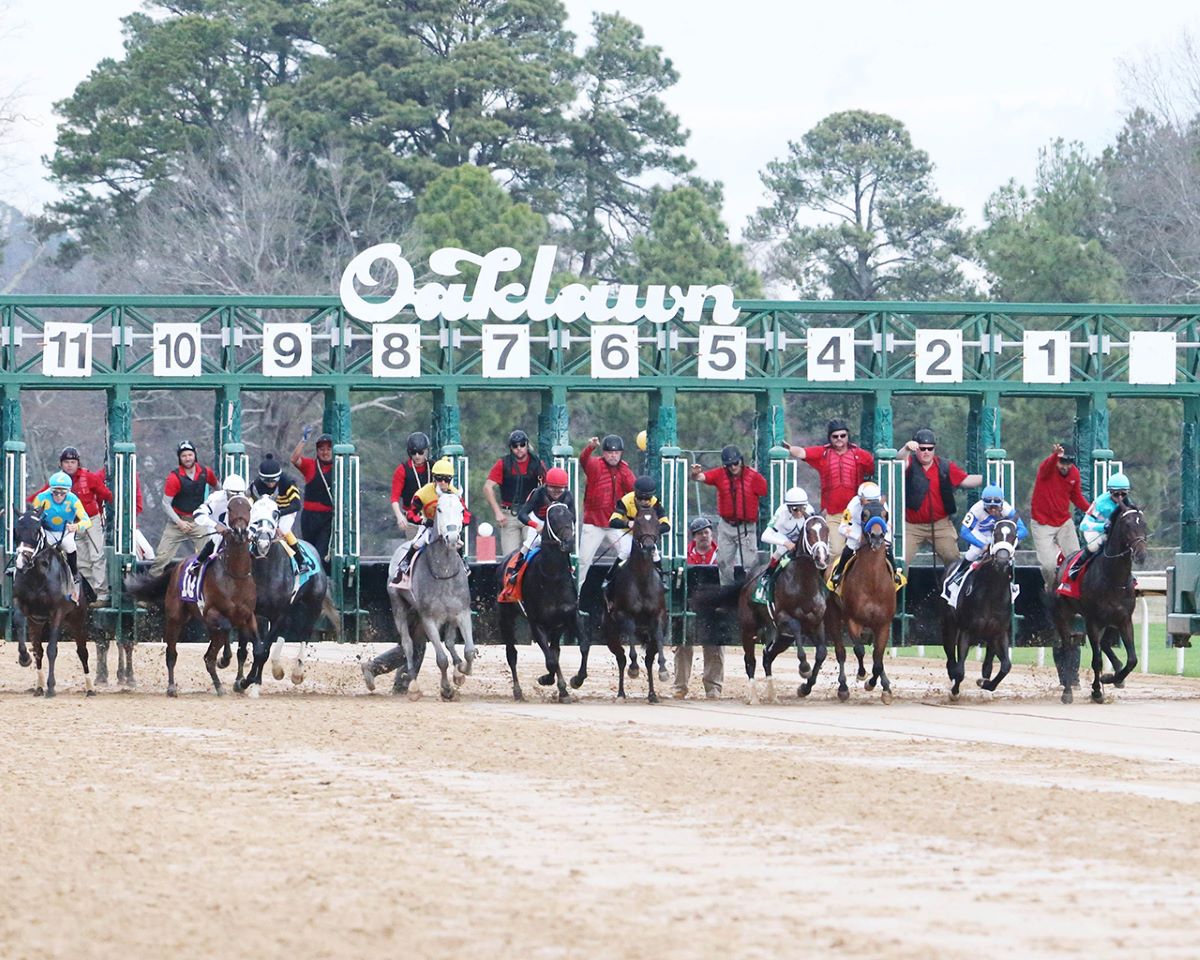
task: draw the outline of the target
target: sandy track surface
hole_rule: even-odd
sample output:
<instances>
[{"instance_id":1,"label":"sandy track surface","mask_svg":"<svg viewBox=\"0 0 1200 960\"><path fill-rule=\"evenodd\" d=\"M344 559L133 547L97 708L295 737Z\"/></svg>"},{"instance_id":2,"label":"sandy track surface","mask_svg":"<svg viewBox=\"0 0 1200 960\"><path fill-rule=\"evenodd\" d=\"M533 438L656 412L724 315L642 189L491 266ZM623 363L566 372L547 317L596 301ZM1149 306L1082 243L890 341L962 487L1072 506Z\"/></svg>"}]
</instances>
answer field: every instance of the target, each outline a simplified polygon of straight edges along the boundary
<instances>
[{"instance_id":1,"label":"sandy track surface","mask_svg":"<svg viewBox=\"0 0 1200 960\"><path fill-rule=\"evenodd\" d=\"M809 702L795 701L795 660L779 661L780 704L745 705L740 657L728 652L726 698L644 704L645 679L629 682L631 703L615 704L612 660L598 649L579 703L549 703L535 651L521 648L521 677L529 703L512 703L502 651L488 647L456 703L441 703L430 659L420 702L391 696L387 677L367 696L350 646L321 649L301 686L269 680L260 699L212 696L195 646L181 650L181 698L167 700L161 647L143 645L137 652L138 690L84 699L73 649L60 656L60 697L49 702L28 695L33 673L17 668L12 645L0 652L0 712L6 732L0 751L0 883L7 892L0 916L0 956L93 957L761 957L794 956L961 957L974 955L1192 957L1200 934L1200 682L1135 676L1112 704L1058 704L1051 669L1017 668L989 703L973 687L959 705L949 705L935 664L888 660L898 699L890 707L856 687L850 704L838 704L828 672Z\"/></svg>"}]
</instances>

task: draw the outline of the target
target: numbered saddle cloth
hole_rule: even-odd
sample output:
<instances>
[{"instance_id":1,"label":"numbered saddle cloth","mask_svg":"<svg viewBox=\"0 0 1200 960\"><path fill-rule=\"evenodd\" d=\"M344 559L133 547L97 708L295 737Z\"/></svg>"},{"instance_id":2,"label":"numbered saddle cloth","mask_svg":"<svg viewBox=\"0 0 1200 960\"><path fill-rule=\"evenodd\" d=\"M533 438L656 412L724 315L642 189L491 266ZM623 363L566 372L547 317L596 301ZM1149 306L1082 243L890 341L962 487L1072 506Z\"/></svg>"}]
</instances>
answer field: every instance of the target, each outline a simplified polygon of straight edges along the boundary
<instances>
[{"instance_id":1,"label":"numbered saddle cloth","mask_svg":"<svg viewBox=\"0 0 1200 960\"><path fill-rule=\"evenodd\" d=\"M774 570L768 569L759 577L751 597L751 602L762 605L773 606L774 602L774 596L775 582L779 574L790 562L790 557L784 557Z\"/></svg>"},{"instance_id":2,"label":"numbered saddle cloth","mask_svg":"<svg viewBox=\"0 0 1200 960\"><path fill-rule=\"evenodd\" d=\"M205 573L215 556L211 556L203 562L198 561L197 555L193 555L183 562L183 567L179 579L179 589L181 598L186 602L202 604L203 599L202 586Z\"/></svg>"},{"instance_id":3,"label":"numbered saddle cloth","mask_svg":"<svg viewBox=\"0 0 1200 960\"><path fill-rule=\"evenodd\" d=\"M1079 600L1081 593L1082 575L1092 555L1085 550L1081 550L1071 556L1070 560L1062 566L1059 581L1056 587L1056 595Z\"/></svg>"},{"instance_id":4,"label":"numbered saddle cloth","mask_svg":"<svg viewBox=\"0 0 1200 960\"><path fill-rule=\"evenodd\" d=\"M497 598L498 603L520 603L523 599L523 579L533 557L540 551L540 547L533 547L526 555L525 562L518 567L520 560L520 554L515 552L505 565L504 584L500 593Z\"/></svg>"},{"instance_id":5,"label":"numbered saddle cloth","mask_svg":"<svg viewBox=\"0 0 1200 960\"><path fill-rule=\"evenodd\" d=\"M306 541L298 541L297 546L298 550L303 550L308 563L302 567L296 555L291 557L294 575L294 584L292 594L293 599L299 591L316 573L321 567L321 561L314 547Z\"/></svg>"}]
</instances>

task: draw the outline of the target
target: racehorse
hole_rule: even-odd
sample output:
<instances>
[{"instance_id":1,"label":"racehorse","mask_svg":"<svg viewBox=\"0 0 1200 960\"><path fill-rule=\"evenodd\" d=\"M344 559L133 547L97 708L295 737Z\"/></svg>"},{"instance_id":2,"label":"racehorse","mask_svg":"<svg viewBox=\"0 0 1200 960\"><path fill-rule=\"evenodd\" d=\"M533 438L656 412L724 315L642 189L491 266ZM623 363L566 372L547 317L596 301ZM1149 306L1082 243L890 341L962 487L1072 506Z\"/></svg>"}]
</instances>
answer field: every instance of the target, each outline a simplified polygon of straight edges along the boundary
<instances>
[{"instance_id":1,"label":"racehorse","mask_svg":"<svg viewBox=\"0 0 1200 960\"><path fill-rule=\"evenodd\" d=\"M270 654L275 680L283 679L282 651L288 635L301 641L301 649L291 674L292 683L299 684L304 680L304 662L310 636L322 613L333 626L335 633L340 632L340 619L328 593L328 578L320 563L294 595L294 564L282 543L275 539L279 520L278 506L268 497L255 500L251 510L250 533L253 576L256 584L256 615L259 625L254 644L254 657L249 675L243 676L248 647L239 641L237 656L238 673L234 683L234 691L247 690L251 696L257 696L262 682L263 668Z\"/></svg>"},{"instance_id":2,"label":"racehorse","mask_svg":"<svg viewBox=\"0 0 1200 960\"><path fill-rule=\"evenodd\" d=\"M419 672L425 641L432 641L441 675L440 693L443 700L454 700L455 690L447 673L452 659L454 668L453 683L460 686L471 673L476 650L473 640L468 573L459 551L464 523L464 507L458 496L442 496L438 498L431 538L418 555L412 559L409 582L403 587L394 575L390 577L387 589L394 621L401 640L397 648L374 661L375 670L364 664L364 679L371 690L375 673L397 668L396 689L406 691ZM415 652L413 634L418 624L424 633L419 653ZM458 655L454 643L456 630L464 640L463 658ZM396 570L403 545L393 557L392 570Z\"/></svg>"},{"instance_id":3,"label":"racehorse","mask_svg":"<svg viewBox=\"0 0 1200 960\"><path fill-rule=\"evenodd\" d=\"M842 579L841 594L827 605L826 633L833 632L839 669L838 699L844 702L850 698L845 676L845 646L842 630L843 622L855 646L860 645L863 632L871 632L874 641L872 674L864 686L869 692L879 683L882 687L881 699L885 704L892 703L891 685L884 668L884 657L896 608L896 587L887 557L885 532L884 507L878 503L868 503L863 508L863 539Z\"/></svg>"},{"instance_id":4,"label":"racehorse","mask_svg":"<svg viewBox=\"0 0 1200 960\"><path fill-rule=\"evenodd\" d=\"M957 702L965 675L965 666L970 646L980 643L986 644L986 654L978 686L989 692L994 691L1011 669L1009 646L1011 634L1013 601L1012 588L1014 555L1018 540L1016 522L1010 519L1000 519L994 525L991 544L977 566L966 573L960 589L956 609L942 599L942 628L948 675L951 682L950 699ZM1000 669L995 678L991 679L991 667L996 656L1000 661Z\"/></svg>"},{"instance_id":5,"label":"racehorse","mask_svg":"<svg viewBox=\"0 0 1200 960\"><path fill-rule=\"evenodd\" d=\"M560 666L560 645L563 638L577 640L580 635L578 601L570 558L575 545L574 524L569 508L564 503L551 503L548 507L538 552L527 560L522 582L522 601L518 603L507 602L498 604L499 629L506 646L506 654L512 677L514 700L525 700L517 676L517 650L515 644L515 628L518 610L525 615L533 638L543 652L547 673L537 679L542 686L557 684L559 702L568 702L571 698ZM502 589L508 558L498 566L497 575Z\"/></svg>"},{"instance_id":6,"label":"racehorse","mask_svg":"<svg viewBox=\"0 0 1200 960\"><path fill-rule=\"evenodd\" d=\"M257 595L247 538L252 503L243 494L229 498L221 546L209 564L202 580L200 602L184 601L179 588L179 580L188 563L172 564L159 576L136 575L127 580L126 591L136 598L164 603L166 621L164 634L168 675L167 696L178 696L174 670L177 659L177 644L184 625L192 619L203 619L210 640L204 661L217 695L223 695L224 691L217 672L219 651L224 648L225 654L219 665L223 668L229 665L227 631L237 629L239 645L255 642L257 633L255 611Z\"/></svg>"},{"instance_id":7,"label":"racehorse","mask_svg":"<svg viewBox=\"0 0 1200 960\"><path fill-rule=\"evenodd\" d=\"M1079 647L1071 639L1071 624L1076 614L1082 614L1092 651L1093 679L1091 697L1094 702L1103 703L1102 683L1120 687L1138 662L1133 638L1132 615L1136 601L1134 581L1132 575L1133 563L1145 563L1148 532L1144 514L1135 507L1123 503L1110 519L1108 537L1100 552L1090 560L1081 576L1080 599L1074 599L1055 592L1054 617L1060 644L1054 649L1056 665L1063 688L1062 703L1070 703L1073 699L1072 687L1078 676L1080 657ZM1126 660L1123 666L1110 645L1107 649L1102 645L1109 631L1116 631L1125 645ZM1102 655L1108 656L1115 672L1102 674ZM1059 581L1064 572L1060 566Z\"/></svg>"},{"instance_id":8,"label":"racehorse","mask_svg":"<svg viewBox=\"0 0 1200 960\"><path fill-rule=\"evenodd\" d=\"M13 598L24 618L37 672L35 695L51 698L56 694L55 665L59 640L65 628L74 637L78 655L83 668L87 696L94 696L87 646L87 603L82 597L78 603L70 598L75 583L66 558L58 546L46 539L40 511L26 510L14 523L14 539L16 543ZM43 673L43 646L48 660L48 673Z\"/></svg>"},{"instance_id":9,"label":"racehorse","mask_svg":"<svg viewBox=\"0 0 1200 960\"><path fill-rule=\"evenodd\" d=\"M822 516L812 516L805 521L800 542L790 558L776 576L773 601L770 606L751 602L761 569L750 576L740 590L738 608L745 667L750 686L749 703L758 703L755 677L757 641L763 642L763 668L766 678L768 703L775 700L772 666L774 659L793 642L800 648L805 637L812 638L816 646L813 664L804 684L798 687L798 695L804 697L810 693L827 653L824 623L826 612L826 592L823 572L829 564L830 554L828 525Z\"/></svg>"},{"instance_id":10,"label":"racehorse","mask_svg":"<svg viewBox=\"0 0 1200 960\"><path fill-rule=\"evenodd\" d=\"M625 699L624 683L626 660L624 645L633 643L640 636L645 645L645 661L648 666L663 646L666 614L665 592L653 558L661 531L661 524L653 511L640 508L630 532L632 539L630 557L616 569L606 591L606 607L600 625L601 635L617 660L619 675L618 698ZM581 661L579 670L569 683L577 690L586 678L589 646L584 634L581 638ZM659 702L654 687L653 671L646 667L649 686L648 700L652 703Z\"/></svg>"}]
</instances>

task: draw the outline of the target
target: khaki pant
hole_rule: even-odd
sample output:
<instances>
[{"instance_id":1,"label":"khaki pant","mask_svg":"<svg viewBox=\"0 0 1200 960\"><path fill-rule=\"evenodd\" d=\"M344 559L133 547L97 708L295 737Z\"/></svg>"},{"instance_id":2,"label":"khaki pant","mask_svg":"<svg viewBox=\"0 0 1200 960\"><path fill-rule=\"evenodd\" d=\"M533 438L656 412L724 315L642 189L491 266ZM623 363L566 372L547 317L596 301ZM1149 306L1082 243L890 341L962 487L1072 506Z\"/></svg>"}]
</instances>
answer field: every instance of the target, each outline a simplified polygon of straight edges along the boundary
<instances>
[{"instance_id":1,"label":"khaki pant","mask_svg":"<svg viewBox=\"0 0 1200 960\"><path fill-rule=\"evenodd\" d=\"M79 573L84 576L98 593L107 591L107 565L104 544L103 530L100 515L92 518L92 524L87 530L77 531L77 565Z\"/></svg>"},{"instance_id":2,"label":"khaki pant","mask_svg":"<svg viewBox=\"0 0 1200 960\"><path fill-rule=\"evenodd\" d=\"M185 545L187 550L198 553L202 548L207 538L203 529L189 522L187 532L180 530L174 522L167 522L156 551L156 558L150 569L150 574L156 576L162 573L175 557L180 545Z\"/></svg>"},{"instance_id":3,"label":"khaki pant","mask_svg":"<svg viewBox=\"0 0 1200 960\"><path fill-rule=\"evenodd\" d=\"M735 567L740 564L748 571L756 562L758 558L757 525L753 522L732 524L720 518L717 529L717 562L719 573L719 584L724 585L732 584L735 579Z\"/></svg>"},{"instance_id":4,"label":"khaki pant","mask_svg":"<svg viewBox=\"0 0 1200 960\"><path fill-rule=\"evenodd\" d=\"M508 508L502 508L502 519L497 532L500 556L505 556L521 547L523 539L524 528L515 514L509 512Z\"/></svg>"},{"instance_id":5,"label":"khaki pant","mask_svg":"<svg viewBox=\"0 0 1200 960\"><path fill-rule=\"evenodd\" d=\"M578 591L582 589L594 560L601 557L615 563L618 556L618 544L623 536L629 533L618 528L612 528L589 524L583 524L577 550L578 564Z\"/></svg>"},{"instance_id":6,"label":"khaki pant","mask_svg":"<svg viewBox=\"0 0 1200 960\"><path fill-rule=\"evenodd\" d=\"M829 538L831 557L835 560L840 557L845 544L845 538L840 531L840 527L845 512L834 513L826 513L825 517L829 530Z\"/></svg>"},{"instance_id":7,"label":"khaki pant","mask_svg":"<svg viewBox=\"0 0 1200 960\"><path fill-rule=\"evenodd\" d=\"M703 645L703 682L706 694L711 693L719 696L722 690L724 675L724 666L723 647L716 645ZM674 690L686 692L693 668L694 648L693 644L677 645L674 649Z\"/></svg>"},{"instance_id":8,"label":"khaki pant","mask_svg":"<svg viewBox=\"0 0 1200 960\"><path fill-rule=\"evenodd\" d=\"M960 558L958 547L957 528L949 518L942 518L932 523L905 523L904 532L904 557L906 568L910 566L920 546L931 543L934 551L944 564L956 563Z\"/></svg>"},{"instance_id":9,"label":"khaki pant","mask_svg":"<svg viewBox=\"0 0 1200 960\"><path fill-rule=\"evenodd\" d=\"M1068 558L1081 548L1074 523L1070 520L1059 526L1046 525L1031 519L1031 532L1037 557L1043 573L1044 580L1048 588L1054 585L1057 573L1057 557L1060 550Z\"/></svg>"}]
</instances>

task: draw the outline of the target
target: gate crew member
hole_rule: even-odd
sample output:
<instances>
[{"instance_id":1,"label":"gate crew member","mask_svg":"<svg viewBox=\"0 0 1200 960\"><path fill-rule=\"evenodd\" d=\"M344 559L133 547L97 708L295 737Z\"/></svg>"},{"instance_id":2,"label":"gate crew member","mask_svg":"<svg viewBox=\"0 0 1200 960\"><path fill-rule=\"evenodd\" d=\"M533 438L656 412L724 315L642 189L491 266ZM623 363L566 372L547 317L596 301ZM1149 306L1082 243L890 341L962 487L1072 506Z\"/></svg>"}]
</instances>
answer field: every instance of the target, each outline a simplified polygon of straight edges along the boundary
<instances>
[{"instance_id":1,"label":"gate crew member","mask_svg":"<svg viewBox=\"0 0 1200 960\"><path fill-rule=\"evenodd\" d=\"M391 493L391 508L402 536L408 540L417 532L409 523L406 514L407 508L416 492L431 481L429 458L430 446L429 437L423 432L411 432L407 439L407 461L398 465L393 475Z\"/></svg>"},{"instance_id":2,"label":"gate crew member","mask_svg":"<svg viewBox=\"0 0 1200 960\"><path fill-rule=\"evenodd\" d=\"M73 578L71 598L74 602L79 603L80 574L77 565L76 532L89 529L91 522L80 499L71 491L72 479L67 473L60 471L50 476L48 486L32 498L32 508L42 511L41 525L49 542L58 545L65 556Z\"/></svg>"},{"instance_id":3,"label":"gate crew member","mask_svg":"<svg viewBox=\"0 0 1200 960\"><path fill-rule=\"evenodd\" d=\"M748 570L757 559L757 523L760 498L768 493L767 479L755 470L746 466L738 447L728 444L721 452L723 466L704 472L699 464L692 464L690 477L717 488L718 512L720 520L717 532L717 557L720 585L733 584L735 565Z\"/></svg>"},{"instance_id":4,"label":"gate crew member","mask_svg":"<svg viewBox=\"0 0 1200 960\"><path fill-rule=\"evenodd\" d=\"M1034 546L1047 588L1052 589L1055 585L1059 551L1065 557L1071 557L1080 550L1079 539L1070 512L1071 504L1086 512L1089 504L1082 494L1080 472L1075 463L1074 451L1056 442L1052 447L1051 453L1038 467L1031 499L1031 523Z\"/></svg>"},{"instance_id":5,"label":"gate crew member","mask_svg":"<svg viewBox=\"0 0 1200 960\"><path fill-rule=\"evenodd\" d=\"M957 510L953 491L957 488L974 488L982 485L983 477L979 474L968 474L957 463L936 456L936 438L932 430L922 427L900 451L900 460L905 463L905 491L906 501L904 539L906 567L910 565L920 546L928 543L945 565L957 564L960 558L957 543L957 529L950 518ZM916 453L915 464L911 458Z\"/></svg>"},{"instance_id":6,"label":"gate crew member","mask_svg":"<svg viewBox=\"0 0 1200 960\"><path fill-rule=\"evenodd\" d=\"M333 439L329 433L323 433L316 438L315 446L317 455L315 459L301 455L312 427L306 427L302 438L293 451L291 462L301 473L305 482L303 509L301 528L303 538L313 545L321 559L326 572L330 573L330 544L332 532L334 500L332 490L334 480Z\"/></svg>"},{"instance_id":7,"label":"gate crew member","mask_svg":"<svg viewBox=\"0 0 1200 960\"><path fill-rule=\"evenodd\" d=\"M73 447L65 447L60 454L61 471L71 478L71 492L80 500L89 519L89 525L79 527L80 535L77 539L77 560L80 572L95 590L99 600L103 601L108 598L106 561L100 502L112 503L114 498L111 491L98 475L81 467L79 451ZM50 489L44 486L39 493Z\"/></svg>"},{"instance_id":8,"label":"gate crew member","mask_svg":"<svg viewBox=\"0 0 1200 960\"><path fill-rule=\"evenodd\" d=\"M499 543L502 554L506 555L521 548L523 525L517 514L532 492L541 485L546 475L546 466L538 457L531 455L528 435L522 429L513 429L508 438L509 453L497 460L490 470L483 486L484 496L492 510L499 533ZM499 489L499 503L496 497Z\"/></svg>"},{"instance_id":9,"label":"gate crew member","mask_svg":"<svg viewBox=\"0 0 1200 960\"><path fill-rule=\"evenodd\" d=\"M190 441L184 440L177 445L178 467L169 474L164 484L161 502L168 519L157 548L156 559L149 572L153 576L160 575L174 558L181 543L197 553L203 548L206 538L205 532L194 522L194 511L204 502L208 488L218 489L219 482L214 472L209 468L198 464L196 449Z\"/></svg>"},{"instance_id":10,"label":"gate crew member","mask_svg":"<svg viewBox=\"0 0 1200 960\"><path fill-rule=\"evenodd\" d=\"M706 516L697 516L690 521L688 528L691 538L686 559L688 565L710 565L716 562L717 545L713 538L712 522ZM706 698L713 700L719 699L723 687L724 671L723 647L718 644L701 644L703 653L703 670L702 677ZM690 643L681 643L674 646L674 679L673 698L685 700L694 663L694 645Z\"/></svg>"},{"instance_id":11,"label":"gate crew member","mask_svg":"<svg viewBox=\"0 0 1200 960\"><path fill-rule=\"evenodd\" d=\"M301 508L301 496L295 480L289 475L284 474L278 460L270 453L260 463L257 478L250 484L249 495L252 502L265 497L273 500L279 511L277 535L285 541L291 549L299 570L302 574L312 565L307 552L299 548L293 529Z\"/></svg>"},{"instance_id":12,"label":"gate crew member","mask_svg":"<svg viewBox=\"0 0 1200 960\"><path fill-rule=\"evenodd\" d=\"M620 531L609 526L610 519L624 496L633 490L635 477L628 464L623 461L623 440L620 436L609 434L602 440L593 436L580 455L579 464L587 480L584 503L583 525L578 546L578 589L582 591L595 556L603 544L606 551L614 551L620 537ZM598 458L593 454L599 446L601 454Z\"/></svg>"},{"instance_id":13,"label":"gate crew member","mask_svg":"<svg viewBox=\"0 0 1200 960\"><path fill-rule=\"evenodd\" d=\"M807 463L818 472L821 491L821 508L829 527L831 556L839 557L845 542L840 529L845 509L861 483L871 478L875 469L874 457L870 452L850 442L850 432L845 419L835 418L827 422L827 444L807 447L797 444L784 444L791 455Z\"/></svg>"},{"instance_id":14,"label":"gate crew member","mask_svg":"<svg viewBox=\"0 0 1200 960\"><path fill-rule=\"evenodd\" d=\"M717 545L713 535L712 523L706 516L697 516L690 521L688 528L691 539L688 549L686 560L687 565L712 565L716 563L716 553Z\"/></svg>"}]
</instances>

